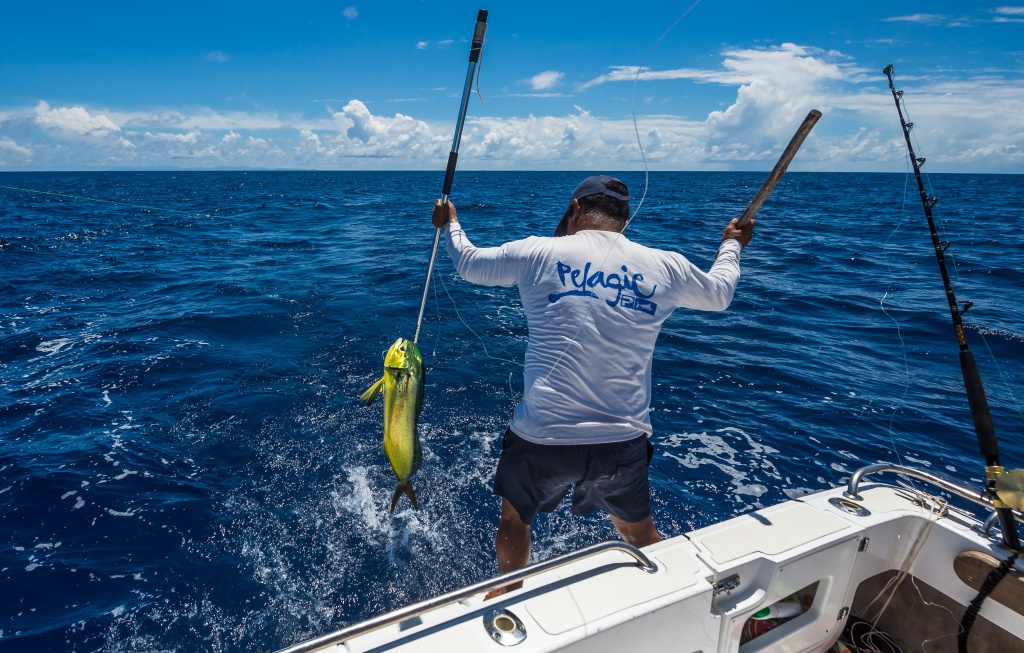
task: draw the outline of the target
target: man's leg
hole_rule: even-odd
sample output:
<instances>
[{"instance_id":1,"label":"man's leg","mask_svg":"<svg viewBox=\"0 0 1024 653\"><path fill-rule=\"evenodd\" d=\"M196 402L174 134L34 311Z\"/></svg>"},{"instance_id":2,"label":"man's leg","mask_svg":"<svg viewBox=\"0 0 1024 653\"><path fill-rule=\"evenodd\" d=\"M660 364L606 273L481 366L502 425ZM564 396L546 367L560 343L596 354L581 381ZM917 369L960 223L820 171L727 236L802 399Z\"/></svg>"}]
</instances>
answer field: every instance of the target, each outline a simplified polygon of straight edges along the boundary
<instances>
[{"instance_id":1,"label":"man's leg","mask_svg":"<svg viewBox=\"0 0 1024 653\"><path fill-rule=\"evenodd\" d=\"M609 514L612 521L622 538L628 543L639 548L661 541L662 539L655 526L651 515L638 522L627 522Z\"/></svg>"},{"instance_id":2,"label":"man's leg","mask_svg":"<svg viewBox=\"0 0 1024 653\"><path fill-rule=\"evenodd\" d=\"M516 510L507 499L502 498L501 516L495 542L499 572L503 574L525 566L529 563L530 549L530 525L523 522ZM485 600L522 587L521 582L490 591L486 596Z\"/></svg>"}]
</instances>

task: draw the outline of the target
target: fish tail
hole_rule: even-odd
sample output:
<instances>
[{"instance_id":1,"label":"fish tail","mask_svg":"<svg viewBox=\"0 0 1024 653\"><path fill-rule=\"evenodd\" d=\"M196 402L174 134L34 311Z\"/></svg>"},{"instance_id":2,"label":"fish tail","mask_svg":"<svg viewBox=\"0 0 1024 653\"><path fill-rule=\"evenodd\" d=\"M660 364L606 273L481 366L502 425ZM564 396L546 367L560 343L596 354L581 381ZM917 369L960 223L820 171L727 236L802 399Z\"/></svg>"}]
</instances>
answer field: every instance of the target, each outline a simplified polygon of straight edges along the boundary
<instances>
[{"instance_id":1,"label":"fish tail","mask_svg":"<svg viewBox=\"0 0 1024 653\"><path fill-rule=\"evenodd\" d=\"M384 382L384 377L382 377L369 387L359 398L366 406L370 406L375 400L382 390Z\"/></svg>"},{"instance_id":2,"label":"fish tail","mask_svg":"<svg viewBox=\"0 0 1024 653\"><path fill-rule=\"evenodd\" d=\"M411 483L407 480L398 484L395 489L391 500L390 513L393 513L399 499L403 493L407 495L412 503L414 509L418 511L417 501L414 490Z\"/></svg>"}]
</instances>

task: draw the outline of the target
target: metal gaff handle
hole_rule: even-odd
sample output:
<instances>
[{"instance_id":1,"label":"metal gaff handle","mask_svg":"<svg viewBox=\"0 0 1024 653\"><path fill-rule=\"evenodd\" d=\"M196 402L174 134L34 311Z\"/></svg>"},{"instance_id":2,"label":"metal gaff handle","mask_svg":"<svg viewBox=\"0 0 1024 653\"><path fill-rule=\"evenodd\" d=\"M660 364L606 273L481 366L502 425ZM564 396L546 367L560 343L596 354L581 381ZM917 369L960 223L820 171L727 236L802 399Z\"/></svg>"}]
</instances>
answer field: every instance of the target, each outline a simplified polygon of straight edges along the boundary
<instances>
[{"instance_id":1,"label":"metal gaff handle","mask_svg":"<svg viewBox=\"0 0 1024 653\"><path fill-rule=\"evenodd\" d=\"M488 11L481 8L478 13L469 55L469 64L454 135L451 151L449 155L442 190L442 203L447 205L458 157L458 150L464 125L473 78L483 45ZM429 294L429 288L435 263L440 238L441 230L437 228L434 238L413 340L414 345L418 342Z\"/></svg>"}]
</instances>

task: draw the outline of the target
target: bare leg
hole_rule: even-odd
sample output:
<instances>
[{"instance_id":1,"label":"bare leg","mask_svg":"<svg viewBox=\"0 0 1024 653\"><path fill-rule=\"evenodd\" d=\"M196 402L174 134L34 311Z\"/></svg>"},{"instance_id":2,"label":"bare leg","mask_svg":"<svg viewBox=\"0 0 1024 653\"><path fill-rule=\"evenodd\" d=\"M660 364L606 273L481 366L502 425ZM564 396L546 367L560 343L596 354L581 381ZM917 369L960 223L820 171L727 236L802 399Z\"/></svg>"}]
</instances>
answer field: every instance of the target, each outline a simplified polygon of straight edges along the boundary
<instances>
[{"instance_id":1,"label":"bare leg","mask_svg":"<svg viewBox=\"0 0 1024 653\"><path fill-rule=\"evenodd\" d=\"M662 539L655 526L651 515L638 522L626 522L613 516L609 515L612 521L619 533L626 542L639 548L661 541Z\"/></svg>"},{"instance_id":2,"label":"bare leg","mask_svg":"<svg viewBox=\"0 0 1024 653\"><path fill-rule=\"evenodd\" d=\"M495 542L499 572L503 574L525 566L529 563L530 549L530 526L522 521L517 511L507 500L503 498L499 525ZM522 587L521 582L491 591L485 596L485 600Z\"/></svg>"}]
</instances>

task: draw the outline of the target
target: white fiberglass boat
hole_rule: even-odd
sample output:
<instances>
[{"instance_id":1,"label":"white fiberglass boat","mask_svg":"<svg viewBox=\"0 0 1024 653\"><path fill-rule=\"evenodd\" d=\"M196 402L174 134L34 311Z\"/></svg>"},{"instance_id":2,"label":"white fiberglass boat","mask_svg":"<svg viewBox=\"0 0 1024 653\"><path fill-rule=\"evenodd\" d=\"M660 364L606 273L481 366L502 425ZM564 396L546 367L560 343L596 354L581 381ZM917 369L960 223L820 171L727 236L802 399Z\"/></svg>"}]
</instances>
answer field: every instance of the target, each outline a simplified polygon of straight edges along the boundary
<instances>
[{"instance_id":1,"label":"white fiberglass boat","mask_svg":"<svg viewBox=\"0 0 1024 653\"><path fill-rule=\"evenodd\" d=\"M954 495L986 508L992 503L980 493L925 471L879 464L857 471L845 488L816 493L665 540L640 551L620 542L603 543L443 595L289 648L288 653L319 651L476 651L497 653L509 646L522 653L557 651L679 651L683 653L828 652L842 634L875 644L869 651L956 651L962 616L987 576L1010 552L991 536L995 524L930 493ZM983 604L968 638L969 650L976 653L1024 652L1024 562L1018 562ZM919 480L917 488L865 482L865 476L893 471ZM523 588L484 602L487 590L525 579ZM756 619L771 607L780 618ZM885 648L887 638L902 648Z\"/></svg>"}]
</instances>

